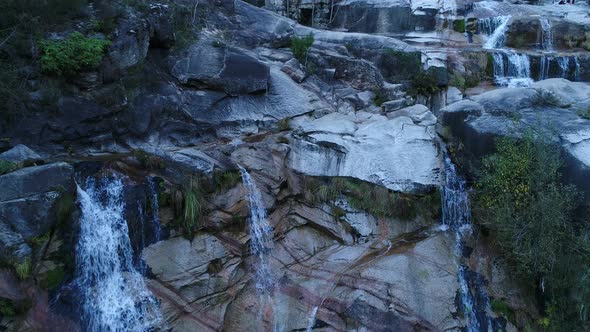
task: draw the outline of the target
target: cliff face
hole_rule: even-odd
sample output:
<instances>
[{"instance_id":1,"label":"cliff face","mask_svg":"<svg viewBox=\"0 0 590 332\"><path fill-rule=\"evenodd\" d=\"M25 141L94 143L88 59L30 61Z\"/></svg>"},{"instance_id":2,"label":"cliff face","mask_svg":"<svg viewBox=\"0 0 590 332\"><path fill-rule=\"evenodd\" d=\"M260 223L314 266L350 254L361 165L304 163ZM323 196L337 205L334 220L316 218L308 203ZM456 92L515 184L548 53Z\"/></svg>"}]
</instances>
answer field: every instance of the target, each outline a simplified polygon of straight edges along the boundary
<instances>
[{"instance_id":1,"label":"cliff face","mask_svg":"<svg viewBox=\"0 0 590 332\"><path fill-rule=\"evenodd\" d=\"M0 120L0 162L0 248L4 269L0 271L0 326L9 330L93 330L79 301L83 294L81 280L80 249L85 242L82 221L124 219L126 239L116 253L132 252L119 272L126 292L149 289L150 294L135 299L136 303L156 299L159 310L157 329L179 331L332 331L477 331L485 323L492 331L523 329L539 317L532 289L520 285L488 235L469 223L469 232L441 220L441 205L449 207L439 190L448 186L447 148L436 132L447 126L453 139L474 155L490 152L491 137L511 135L506 123L517 113L525 126L536 113L559 125L559 142L572 161L572 179L587 171L587 122L575 113L588 108L588 86L563 79L541 81L530 87L500 89L463 99L466 85L449 88L457 74L486 78L489 58L484 51L445 49L444 55L423 45L439 45L429 37L411 35L415 31L437 31L457 39L448 23L471 9L467 2L455 8L427 2L317 1L317 25L306 21L314 2L250 4L242 1L212 1L144 2L140 5L95 1L81 20L56 32L57 41L92 20L113 24L109 31L92 35L110 41L99 67L65 78L57 78L32 67L24 85L25 100L14 106L17 116ZM546 90L560 99L544 114L536 96ZM79 196L93 189L98 213L82 203ZM114 173L122 184L115 203L111 186ZM128 286L136 275L143 275L146 287ZM313 41L298 54L296 45L311 35ZM510 311L492 310L492 302L506 306Z\"/></svg>"}]
</instances>

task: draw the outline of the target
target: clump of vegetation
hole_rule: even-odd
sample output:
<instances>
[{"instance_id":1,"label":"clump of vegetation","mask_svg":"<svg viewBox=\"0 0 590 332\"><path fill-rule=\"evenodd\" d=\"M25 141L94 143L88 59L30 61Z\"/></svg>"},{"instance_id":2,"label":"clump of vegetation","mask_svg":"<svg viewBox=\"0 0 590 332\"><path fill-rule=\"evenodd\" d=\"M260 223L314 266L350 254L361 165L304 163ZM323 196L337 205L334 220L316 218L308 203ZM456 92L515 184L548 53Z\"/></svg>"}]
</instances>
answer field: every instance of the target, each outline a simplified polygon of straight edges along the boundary
<instances>
[{"instance_id":1,"label":"clump of vegetation","mask_svg":"<svg viewBox=\"0 0 590 332\"><path fill-rule=\"evenodd\" d=\"M465 20L461 19L459 19L453 21L453 30L457 32L464 33L466 30L465 24Z\"/></svg>"},{"instance_id":2,"label":"clump of vegetation","mask_svg":"<svg viewBox=\"0 0 590 332\"><path fill-rule=\"evenodd\" d=\"M68 193L62 193L55 203L55 208L58 225L63 225L68 221L74 210L75 204L75 200L73 196Z\"/></svg>"},{"instance_id":3,"label":"clump of vegetation","mask_svg":"<svg viewBox=\"0 0 590 332\"><path fill-rule=\"evenodd\" d=\"M434 76L425 72L421 72L412 80L410 90L409 88L409 93L414 96L429 96L434 94L440 90L440 89Z\"/></svg>"},{"instance_id":4,"label":"clump of vegetation","mask_svg":"<svg viewBox=\"0 0 590 332\"><path fill-rule=\"evenodd\" d=\"M590 120L590 107L589 109L583 110L581 110L577 112L579 116L585 119L586 119Z\"/></svg>"},{"instance_id":5,"label":"clump of vegetation","mask_svg":"<svg viewBox=\"0 0 590 332\"><path fill-rule=\"evenodd\" d=\"M491 308L493 312L500 316L501 316L505 317L508 321L513 322L515 322L515 313L505 301L498 299L493 299L491 302Z\"/></svg>"},{"instance_id":6,"label":"clump of vegetation","mask_svg":"<svg viewBox=\"0 0 590 332\"><path fill-rule=\"evenodd\" d=\"M62 40L46 40L41 45L42 56L40 60L42 72L46 74L71 77L80 72L91 71L97 69L101 62L105 52L111 41L87 37L78 32L74 32L66 38Z\"/></svg>"},{"instance_id":7,"label":"clump of vegetation","mask_svg":"<svg viewBox=\"0 0 590 332\"><path fill-rule=\"evenodd\" d=\"M133 150L133 155L144 168L149 169L161 169L165 168L165 161L161 158L148 153L141 149Z\"/></svg>"},{"instance_id":8,"label":"clump of vegetation","mask_svg":"<svg viewBox=\"0 0 590 332\"><path fill-rule=\"evenodd\" d=\"M15 309L13 302L7 299L1 298L0 299L0 317L6 317L10 318L16 316L16 307Z\"/></svg>"},{"instance_id":9,"label":"clump of vegetation","mask_svg":"<svg viewBox=\"0 0 590 332\"><path fill-rule=\"evenodd\" d=\"M466 79L461 74L457 73L453 73L450 78L449 81L448 85L451 86L453 86L461 90L464 90L466 87Z\"/></svg>"},{"instance_id":10,"label":"clump of vegetation","mask_svg":"<svg viewBox=\"0 0 590 332\"><path fill-rule=\"evenodd\" d=\"M381 105L387 101L388 101L388 98L378 91L374 93L373 101L375 105L380 107Z\"/></svg>"},{"instance_id":11,"label":"clump of vegetation","mask_svg":"<svg viewBox=\"0 0 590 332\"><path fill-rule=\"evenodd\" d=\"M422 210L438 206L438 199L433 201L428 196L422 197L416 197L395 192L383 187L363 181L347 178L330 178L326 179L312 178L307 177L305 181L305 199L315 204L324 203L330 203L340 198L346 198L352 207L369 213L378 217L392 217L407 220L415 218ZM337 213L334 215L341 215L341 213Z\"/></svg>"},{"instance_id":12,"label":"clump of vegetation","mask_svg":"<svg viewBox=\"0 0 590 332\"><path fill-rule=\"evenodd\" d=\"M14 163L0 159L0 175L2 175L13 171L17 169L18 167L18 165Z\"/></svg>"},{"instance_id":13,"label":"clump of vegetation","mask_svg":"<svg viewBox=\"0 0 590 332\"><path fill-rule=\"evenodd\" d=\"M198 187L198 185L195 185L191 180L191 184L183 191L184 202L183 200L183 225L186 232L190 234L199 226L202 217L203 207L203 200L201 192Z\"/></svg>"},{"instance_id":14,"label":"clump of vegetation","mask_svg":"<svg viewBox=\"0 0 590 332\"><path fill-rule=\"evenodd\" d=\"M17 275L21 280L26 280L30 275L32 267L31 258L27 258L21 262L18 262L14 264L14 268Z\"/></svg>"},{"instance_id":15,"label":"clump of vegetation","mask_svg":"<svg viewBox=\"0 0 590 332\"><path fill-rule=\"evenodd\" d=\"M385 53L382 58L380 66L383 70L383 75L391 81L395 81L411 79L420 72L421 65L420 52L407 52L397 51L389 48L385 50Z\"/></svg>"},{"instance_id":16,"label":"clump of vegetation","mask_svg":"<svg viewBox=\"0 0 590 332\"><path fill-rule=\"evenodd\" d=\"M309 50L312 45L314 41L314 37L312 33L308 35L303 37L298 37L294 36L291 40L291 49L294 55L302 64L307 65L307 58Z\"/></svg>"},{"instance_id":17,"label":"clump of vegetation","mask_svg":"<svg viewBox=\"0 0 590 332\"><path fill-rule=\"evenodd\" d=\"M590 245L584 236L590 231L590 225L587 220L574 219L574 210L577 206L578 194L574 187L562 184L560 172L562 165L559 148L551 144L550 140L540 135L527 132L522 139L506 138L498 140L496 153L484 159L481 175L478 180L474 214L477 219L495 232L497 242L511 260L514 270L528 280L544 285L544 299L546 306L544 323L549 330L560 331L587 330L589 326L585 315L581 315L590 299L590 281L587 277L587 273L590 269Z\"/></svg>"},{"instance_id":18,"label":"clump of vegetation","mask_svg":"<svg viewBox=\"0 0 590 332\"><path fill-rule=\"evenodd\" d=\"M494 77L494 62L493 55L489 53L488 52L486 59L487 57L486 68L486 75L491 78Z\"/></svg>"},{"instance_id":19,"label":"clump of vegetation","mask_svg":"<svg viewBox=\"0 0 590 332\"><path fill-rule=\"evenodd\" d=\"M217 191L225 191L235 187L241 180L241 176L239 170L230 170L226 171L216 170L214 176L215 187Z\"/></svg>"},{"instance_id":20,"label":"clump of vegetation","mask_svg":"<svg viewBox=\"0 0 590 332\"><path fill-rule=\"evenodd\" d=\"M281 131L285 131L289 130L289 126L290 118L288 117L282 119L277 122L278 130Z\"/></svg>"},{"instance_id":21,"label":"clump of vegetation","mask_svg":"<svg viewBox=\"0 0 590 332\"><path fill-rule=\"evenodd\" d=\"M546 90L542 89L538 89L532 101L532 104L536 106L559 106L560 102L558 97L551 91Z\"/></svg>"},{"instance_id":22,"label":"clump of vegetation","mask_svg":"<svg viewBox=\"0 0 590 332\"><path fill-rule=\"evenodd\" d=\"M51 290L56 288L61 284L65 277L65 270L61 267L56 267L55 269L51 270L44 274L41 281L41 285L43 288Z\"/></svg>"}]
</instances>

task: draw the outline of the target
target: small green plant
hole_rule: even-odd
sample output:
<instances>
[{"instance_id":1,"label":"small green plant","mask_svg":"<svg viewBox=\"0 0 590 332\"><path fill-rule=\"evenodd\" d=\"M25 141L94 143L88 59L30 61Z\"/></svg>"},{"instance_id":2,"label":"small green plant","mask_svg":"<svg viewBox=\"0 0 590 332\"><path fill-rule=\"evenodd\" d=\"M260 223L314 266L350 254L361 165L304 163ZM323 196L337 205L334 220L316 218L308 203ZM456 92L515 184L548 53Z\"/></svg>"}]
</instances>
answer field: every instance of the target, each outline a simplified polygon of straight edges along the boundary
<instances>
[{"instance_id":1,"label":"small green plant","mask_svg":"<svg viewBox=\"0 0 590 332\"><path fill-rule=\"evenodd\" d=\"M289 130L289 124L290 118L286 117L278 121L277 124L279 131L285 131Z\"/></svg>"},{"instance_id":2,"label":"small green plant","mask_svg":"<svg viewBox=\"0 0 590 332\"><path fill-rule=\"evenodd\" d=\"M30 275L32 266L30 257L25 259L25 260L19 263L15 263L14 265L15 271L20 280L26 280Z\"/></svg>"},{"instance_id":3,"label":"small green plant","mask_svg":"<svg viewBox=\"0 0 590 332\"><path fill-rule=\"evenodd\" d=\"M491 302L491 308L493 312L500 316L502 316L509 320L509 321L514 322L515 320L515 313L505 301L498 299L493 299Z\"/></svg>"},{"instance_id":4,"label":"small green plant","mask_svg":"<svg viewBox=\"0 0 590 332\"><path fill-rule=\"evenodd\" d=\"M433 76L429 74L424 72L420 72L411 82L411 87L409 93L414 96L429 96L434 94L440 90L437 84L436 80Z\"/></svg>"},{"instance_id":5,"label":"small green plant","mask_svg":"<svg viewBox=\"0 0 590 332\"><path fill-rule=\"evenodd\" d=\"M42 278L41 284L45 289L49 289L49 290L57 288L65 278L65 272L63 268L61 267L56 267L56 268L47 272Z\"/></svg>"},{"instance_id":6,"label":"small green plant","mask_svg":"<svg viewBox=\"0 0 590 332\"><path fill-rule=\"evenodd\" d=\"M13 171L17 169L18 167L18 165L14 163L0 159L0 175L2 175Z\"/></svg>"},{"instance_id":7,"label":"small green plant","mask_svg":"<svg viewBox=\"0 0 590 332\"><path fill-rule=\"evenodd\" d=\"M560 102L559 103L559 98L551 91L546 90L542 89L538 89L536 95L534 96L532 101L533 105L541 107L546 106L552 106L554 107L559 106Z\"/></svg>"},{"instance_id":8,"label":"small green plant","mask_svg":"<svg viewBox=\"0 0 590 332\"><path fill-rule=\"evenodd\" d=\"M217 191L223 192L235 187L241 180L241 176L238 170L231 170L225 171L217 170L214 174L215 187Z\"/></svg>"},{"instance_id":9,"label":"small green plant","mask_svg":"<svg viewBox=\"0 0 590 332\"><path fill-rule=\"evenodd\" d=\"M388 98L379 92L376 92L373 98L373 101L375 105L380 107L382 104L388 100Z\"/></svg>"},{"instance_id":10,"label":"small green plant","mask_svg":"<svg viewBox=\"0 0 590 332\"><path fill-rule=\"evenodd\" d=\"M225 43L221 42L223 41L216 40L212 42L212 46L216 48L221 48L225 46Z\"/></svg>"},{"instance_id":11,"label":"small green plant","mask_svg":"<svg viewBox=\"0 0 590 332\"><path fill-rule=\"evenodd\" d=\"M312 33L304 37L298 37L294 36L291 40L291 49L294 55L304 66L307 62L307 58L309 49L312 45L314 41L314 37Z\"/></svg>"},{"instance_id":12,"label":"small green plant","mask_svg":"<svg viewBox=\"0 0 590 332\"><path fill-rule=\"evenodd\" d=\"M583 110L581 110L577 112L579 116L585 119L586 119L590 120L590 107L589 109Z\"/></svg>"},{"instance_id":13,"label":"small green plant","mask_svg":"<svg viewBox=\"0 0 590 332\"><path fill-rule=\"evenodd\" d=\"M8 299L0 298L0 317L8 317L10 318L16 316L16 307L15 309L13 302Z\"/></svg>"},{"instance_id":14,"label":"small green plant","mask_svg":"<svg viewBox=\"0 0 590 332\"><path fill-rule=\"evenodd\" d=\"M58 199L55 204L55 208L58 224L63 225L68 221L74 210L75 204L75 200L73 196L68 193L62 193Z\"/></svg>"},{"instance_id":15,"label":"small green plant","mask_svg":"<svg viewBox=\"0 0 590 332\"><path fill-rule=\"evenodd\" d=\"M184 198L183 207L183 217L185 232L192 233L199 224L201 218L202 212L202 201L201 194L198 189L194 188L192 184L187 188L185 189L183 194Z\"/></svg>"},{"instance_id":16,"label":"small green plant","mask_svg":"<svg viewBox=\"0 0 590 332\"><path fill-rule=\"evenodd\" d=\"M486 67L486 76L492 78L494 75L494 62L493 55L488 53L486 57L487 58Z\"/></svg>"},{"instance_id":17,"label":"small green plant","mask_svg":"<svg viewBox=\"0 0 590 332\"><path fill-rule=\"evenodd\" d=\"M466 79L461 74L457 73L453 73L450 78L449 81L448 85L451 86L453 86L461 90L464 90L466 87Z\"/></svg>"},{"instance_id":18,"label":"small green plant","mask_svg":"<svg viewBox=\"0 0 590 332\"><path fill-rule=\"evenodd\" d=\"M41 47L42 55L40 60L42 73L60 76L71 77L81 72L90 71L97 69L101 62L105 52L111 41L87 37L78 32L74 32L66 38L62 40L46 40L41 43Z\"/></svg>"},{"instance_id":19,"label":"small green plant","mask_svg":"<svg viewBox=\"0 0 590 332\"><path fill-rule=\"evenodd\" d=\"M144 168L149 169L161 169L165 168L165 161L161 158L157 156L152 155L140 149L135 149L137 150L133 150L133 155Z\"/></svg>"},{"instance_id":20,"label":"small green plant","mask_svg":"<svg viewBox=\"0 0 590 332\"><path fill-rule=\"evenodd\" d=\"M465 20L461 19L459 19L453 21L453 30L457 32L464 33L465 31Z\"/></svg>"}]
</instances>

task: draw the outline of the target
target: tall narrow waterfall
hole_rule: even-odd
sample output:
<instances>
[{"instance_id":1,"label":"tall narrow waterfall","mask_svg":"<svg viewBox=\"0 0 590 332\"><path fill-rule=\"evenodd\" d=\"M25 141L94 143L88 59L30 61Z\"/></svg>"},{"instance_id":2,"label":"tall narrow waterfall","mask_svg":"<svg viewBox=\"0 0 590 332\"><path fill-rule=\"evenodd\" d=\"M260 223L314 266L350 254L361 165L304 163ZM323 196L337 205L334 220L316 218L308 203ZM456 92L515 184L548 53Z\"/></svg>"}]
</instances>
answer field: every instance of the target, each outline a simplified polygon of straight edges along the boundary
<instances>
[{"instance_id":1,"label":"tall narrow waterfall","mask_svg":"<svg viewBox=\"0 0 590 332\"><path fill-rule=\"evenodd\" d=\"M269 263L269 254L273 245L273 231L267 219L267 215L261 193L252 179L249 173L243 168L239 167L244 185L248 192L248 200L250 212L250 247L252 254L257 255L258 261L255 267L256 277L256 287L260 293L267 293L273 290L275 282Z\"/></svg>"},{"instance_id":2,"label":"tall narrow waterfall","mask_svg":"<svg viewBox=\"0 0 590 332\"><path fill-rule=\"evenodd\" d=\"M82 320L88 331L148 331L160 326L161 318L157 301L148 289L141 274L135 268L133 262L133 251L129 237L127 223L123 216L125 209L125 204L122 198L124 184L120 177L114 175L109 177L105 177L98 181L90 177L82 187L78 186L78 200L81 208L80 229L79 239L76 250L76 266L75 285L81 293Z\"/></svg>"},{"instance_id":3,"label":"tall narrow waterfall","mask_svg":"<svg viewBox=\"0 0 590 332\"><path fill-rule=\"evenodd\" d=\"M445 226L455 232L457 254L462 261L463 244L465 236L472 232L470 200L465 181L457 173L455 166L447 155L445 158L445 182L441 188L442 210L442 221ZM480 279L473 277L474 273L470 273L466 265L462 262L458 268L458 279L461 302L463 312L467 325L467 331L472 332L487 331L492 329L492 321L487 315L487 310L490 305L489 299L484 289Z\"/></svg>"},{"instance_id":4,"label":"tall narrow waterfall","mask_svg":"<svg viewBox=\"0 0 590 332\"><path fill-rule=\"evenodd\" d=\"M551 27L549 20L545 18L542 18L539 20L542 28L541 35L541 48L544 50L549 51L553 50L553 37Z\"/></svg>"}]
</instances>

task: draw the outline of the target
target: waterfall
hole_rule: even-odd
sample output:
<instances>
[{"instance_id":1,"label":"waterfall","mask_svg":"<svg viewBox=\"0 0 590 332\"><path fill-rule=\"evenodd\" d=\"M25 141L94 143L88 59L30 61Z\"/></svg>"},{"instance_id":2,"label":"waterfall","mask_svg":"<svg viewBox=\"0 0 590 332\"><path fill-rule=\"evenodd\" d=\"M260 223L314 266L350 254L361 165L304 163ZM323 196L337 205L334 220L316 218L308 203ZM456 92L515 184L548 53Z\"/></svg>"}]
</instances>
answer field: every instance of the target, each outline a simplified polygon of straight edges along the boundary
<instances>
[{"instance_id":1,"label":"waterfall","mask_svg":"<svg viewBox=\"0 0 590 332\"><path fill-rule=\"evenodd\" d=\"M549 76L549 68L553 57L544 55L542 55L541 58L540 63L541 63L540 67L540 71L539 78L541 80L547 79Z\"/></svg>"},{"instance_id":2,"label":"waterfall","mask_svg":"<svg viewBox=\"0 0 590 332\"><path fill-rule=\"evenodd\" d=\"M162 318L156 300L148 289L141 274L135 268L133 262L133 253L126 220L124 219L125 203L122 198L124 185L121 176L113 175L98 180L91 178L87 179L83 187L78 186L78 200L81 210L79 239L76 249L76 271L74 283L80 292L82 317L87 331L149 331L159 326Z\"/></svg>"},{"instance_id":3,"label":"waterfall","mask_svg":"<svg viewBox=\"0 0 590 332\"><path fill-rule=\"evenodd\" d=\"M139 253L147 246L161 240L161 224L159 218L159 209L158 196L154 182L152 178L148 176L146 182L148 188L146 204L150 204L144 207L144 205L139 199L137 202L139 229L139 231L134 242L132 238L132 244L135 251ZM147 271L147 267L145 263L141 258L140 255L136 255L134 265L139 272L143 275L145 275Z\"/></svg>"},{"instance_id":4,"label":"waterfall","mask_svg":"<svg viewBox=\"0 0 590 332\"><path fill-rule=\"evenodd\" d=\"M575 70L574 79L575 81L579 81L581 80L580 75L580 64L578 56L574 56L573 58L575 62Z\"/></svg>"},{"instance_id":5,"label":"waterfall","mask_svg":"<svg viewBox=\"0 0 590 332\"><path fill-rule=\"evenodd\" d=\"M501 51L493 53L494 67L494 76L496 84L501 86L518 87L524 87L529 86L533 82L531 78L530 63L528 55L524 54L519 54L511 50Z\"/></svg>"},{"instance_id":6,"label":"waterfall","mask_svg":"<svg viewBox=\"0 0 590 332\"><path fill-rule=\"evenodd\" d=\"M462 257L464 237L472 233L471 218L470 199L465 180L458 175L456 168L449 157L447 155L444 160L445 179L441 189L442 211L442 222L446 229L450 229L455 232L456 246L457 256ZM487 311L490 306L490 301L484 289L482 281L478 278L473 278L467 267L464 263L460 263L458 270L458 280L461 303L463 310L464 318L467 324L466 329L469 332L475 332L491 330L493 325L492 321L487 315Z\"/></svg>"},{"instance_id":7,"label":"waterfall","mask_svg":"<svg viewBox=\"0 0 590 332\"><path fill-rule=\"evenodd\" d=\"M490 23L488 24L489 28L485 27L489 32L492 27L495 27L483 47L487 49L494 49L499 48L503 46L505 41L505 35L511 16L501 16L490 19Z\"/></svg>"},{"instance_id":8,"label":"waterfall","mask_svg":"<svg viewBox=\"0 0 590 332\"><path fill-rule=\"evenodd\" d=\"M267 215L262 198L261 193L252 179L250 175L245 169L240 166L239 168L242 177L243 183L248 192L248 201L250 212L250 247L252 254L257 255L258 261L255 267L256 279L256 288L262 294L272 292L275 282L269 263L269 254L272 248L273 242L273 231L267 219Z\"/></svg>"},{"instance_id":9,"label":"waterfall","mask_svg":"<svg viewBox=\"0 0 590 332\"><path fill-rule=\"evenodd\" d=\"M544 50L549 51L553 50L553 46L552 42L553 38L552 33L550 22L546 18L542 18L539 20L542 28L541 41L541 48Z\"/></svg>"},{"instance_id":10,"label":"waterfall","mask_svg":"<svg viewBox=\"0 0 590 332\"><path fill-rule=\"evenodd\" d=\"M317 306L315 306L312 310L311 314L308 320L307 329L306 327L306 332L312 332L313 328L313 327L315 324L317 314L319 307Z\"/></svg>"},{"instance_id":11,"label":"waterfall","mask_svg":"<svg viewBox=\"0 0 590 332\"><path fill-rule=\"evenodd\" d=\"M567 78L567 75L569 67L569 57L558 57L557 60L557 62L560 68L560 77L563 78Z\"/></svg>"}]
</instances>

